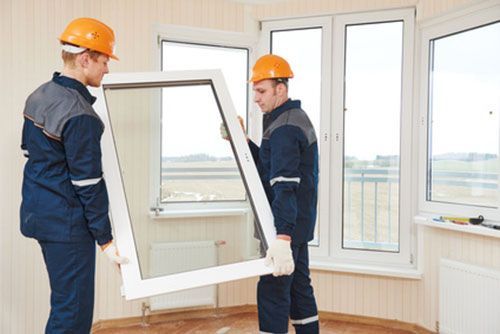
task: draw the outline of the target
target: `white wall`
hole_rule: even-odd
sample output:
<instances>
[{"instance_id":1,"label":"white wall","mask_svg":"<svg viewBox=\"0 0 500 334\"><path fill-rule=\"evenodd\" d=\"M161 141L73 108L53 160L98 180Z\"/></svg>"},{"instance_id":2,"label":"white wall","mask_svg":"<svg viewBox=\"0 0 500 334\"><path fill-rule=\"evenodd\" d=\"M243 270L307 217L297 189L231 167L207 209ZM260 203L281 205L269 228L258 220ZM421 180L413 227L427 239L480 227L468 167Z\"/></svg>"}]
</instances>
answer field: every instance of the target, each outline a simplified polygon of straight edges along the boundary
<instances>
[{"instance_id":1,"label":"white wall","mask_svg":"<svg viewBox=\"0 0 500 334\"><path fill-rule=\"evenodd\" d=\"M0 333L41 333L49 310L49 293L47 277L38 245L34 241L22 237L19 231L18 211L24 159L19 148L24 100L30 92L43 82L49 80L52 72L61 68L56 38L72 18L80 16L89 16L101 19L115 29L118 43L116 52L122 61L111 64L111 71L143 71L152 70L151 44L153 23L175 24L243 32L251 18L259 19L273 17L313 15L317 14L411 6L417 6L417 21L475 2L471 0L354 0L350 1L330 0L285 1L272 5L247 6L227 0L97 0L86 1L66 0L0 0L0 99L2 106L0 153L2 158L0 164L0 263L2 270L0 277ZM424 278L418 281L372 276L315 271L313 277L320 309L330 311L380 317L417 323L433 330L437 316L437 263L441 256L500 268L500 240L424 228L425 267ZM96 320L140 315L140 301L126 302L119 296L119 274L103 257L98 257L96 311ZM255 303L255 278L244 281L225 284L219 289L221 306Z\"/></svg>"}]
</instances>

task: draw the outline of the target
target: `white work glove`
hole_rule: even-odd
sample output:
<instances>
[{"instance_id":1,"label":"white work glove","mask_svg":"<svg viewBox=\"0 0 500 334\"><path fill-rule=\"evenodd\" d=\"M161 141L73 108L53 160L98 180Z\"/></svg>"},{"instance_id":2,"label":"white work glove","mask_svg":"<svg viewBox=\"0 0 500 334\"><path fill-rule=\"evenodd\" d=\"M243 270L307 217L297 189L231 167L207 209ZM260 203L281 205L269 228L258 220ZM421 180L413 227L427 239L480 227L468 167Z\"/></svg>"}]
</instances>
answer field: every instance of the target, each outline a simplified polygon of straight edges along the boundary
<instances>
[{"instance_id":1,"label":"white work glove","mask_svg":"<svg viewBox=\"0 0 500 334\"><path fill-rule=\"evenodd\" d=\"M224 123L222 122L220 125L220 134L222 138L222 139L229 140L230 138L229 134ZM243 119L241 116L237 116L238 120L243 131L246 137L246 132ZM248 141L248 138L247 139Z\"/></svg>"},{"instance_id":2,"label":"white work glove","mask_svg":"<svg viewBox=\"0 0 500 334\"><path fill-rule=\"evenodd\" d=\"M105 245L101 246L102 251L103 251L110 261L119 265L128 263L128 259L125 257L119 256L119 253L116 247L112 241L111 241Z\"/></svg>"},{"instance_id":3,"label":"white work glove","mask_svg":"<svg viewBox=\"0 0 500 334\"><path fill-rule=\"evenodd\" d=\"M222 122L220 125L220 134L222 138L222 139L227 140L229 140L229 135L226 128L224 123Z\"/></svg>"},{"instance_id":4,"label":"white work glove","mask_svg":"<svg viewBox=\"0 0 500 334\"><path fill-rule=\"evenodd\" d=\"M274 266L273 276L278 277L276 276L288 275L292 274L294 270L294 262L291 249L290 240L276 239L270 246L267 252L265 262L266 267L273 264Z\"/></svg>"}]
</instances>

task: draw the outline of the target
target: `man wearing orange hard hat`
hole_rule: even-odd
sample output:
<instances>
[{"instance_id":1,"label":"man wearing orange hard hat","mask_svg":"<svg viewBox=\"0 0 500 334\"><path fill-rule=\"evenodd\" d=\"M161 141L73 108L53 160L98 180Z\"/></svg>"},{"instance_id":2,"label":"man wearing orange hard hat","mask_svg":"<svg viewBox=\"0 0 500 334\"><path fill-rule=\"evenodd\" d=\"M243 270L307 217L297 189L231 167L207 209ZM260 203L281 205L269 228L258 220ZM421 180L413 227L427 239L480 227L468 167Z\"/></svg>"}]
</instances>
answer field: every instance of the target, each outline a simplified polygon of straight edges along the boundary
<instances>
[{"instance_id":1,"label":"man wearing orange hard hat","mask_svg":"<svg viewBox=\"0 0 500 334\"><path fill-rule=\"evenodd\" d=\"M108 195L102 173L100 140L104 129L103 123L92 107L95 100L86 86L98 87L108 70L109 58L118 59L114 53L115 36L113 30L100 21L90 18L79 18L71 21L59 38L62 47L63 71L54 73L51 80L43 84L28 97L24 110L24 120L21 149L27 159L24 170L20 215L21 231L24 236L36 239L40 245L48 273L51 290L51 309L45 333L89 333L92 324L94 297L95 249L96 242L113 263L120 265L126 263L127 259L119 256L113 241L111 226L108 215Z\"/></svg>"},{"instance_id":2,"label":"man wearing orange hard hat","mask_svg":"<svg viewBox=\"0 0 500 334\"><path fill-rule=\"evenodd\" d=\"M254 66L251 81L253 85L254 100L263 113L263 133L260 147L249 140L250 148L258 169L267 197L272 209L277 235L276 240L270 241L266 256L266 263L274 265L273 275L261 276L258 285L258 310L260 333L287 333L289 317L298 334L312 334L319 333L318 313L310 278L309 265L308 244L313 238L316 219L318 172L318 149L315 131L299 100L291 100L288 96L288 80L294 76L289 64L284 58L269 53L258 59Z\"/></svg>"}]
</instances>

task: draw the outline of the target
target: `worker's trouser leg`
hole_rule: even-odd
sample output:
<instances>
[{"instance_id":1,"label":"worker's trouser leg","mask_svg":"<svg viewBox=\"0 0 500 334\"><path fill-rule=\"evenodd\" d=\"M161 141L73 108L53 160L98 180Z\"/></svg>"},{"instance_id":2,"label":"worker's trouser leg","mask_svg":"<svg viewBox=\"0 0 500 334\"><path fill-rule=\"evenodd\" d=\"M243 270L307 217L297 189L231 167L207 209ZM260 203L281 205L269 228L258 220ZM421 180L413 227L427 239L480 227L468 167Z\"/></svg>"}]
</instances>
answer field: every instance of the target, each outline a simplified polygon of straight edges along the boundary
<instances>
[{"instance_id":1,"label":"worker's trouser leg","mask_svg":"<svg viewBox=\"0 0 500 334\"><path fill-rule=\"evenodd\" d=\"M291 322L295 328L297 334L314 334L319 333L319 322L316 304L310 278L309 264L308 245L305 244L297 249L298 254L295 259L295 269L293 275L293 281L291 289L291 299L290 316Z\"/></svg>"},{"instance_id":2,"label":"worker's trouser leg","mask_svg":"<svg viewBox=\"0 0 500 334\"><path fill-rule=\"evenodd\" d=\"M258 303L259 329L261 333L271 333L275 334L288 333L288 321L290 316L291 322L295 327L296 333L301 334L314 334L319 333L318 317L316 304L309 276L308 259L308 248L307 244L297 246L293 246L292 250L295 263L295 270L293 274L289 276L285 276L275 277L271 275L261 276L258 285L257 293Z\"/></svg>"},{"instance_id":3,"label":"worker's trouser leg","mask_svg":"<svg viewBox=\"0 0 500 334\"><path fill-rule=\"evenodd\" d=\"M94 299L95 248L95 242L66 243L54 242L40 242L49 277L51 290L51 309L49 319L45 331L46 334L60 334L64 333L81 334L86 334L90 333L92 323Z\"/></svg>"}]
</instances>

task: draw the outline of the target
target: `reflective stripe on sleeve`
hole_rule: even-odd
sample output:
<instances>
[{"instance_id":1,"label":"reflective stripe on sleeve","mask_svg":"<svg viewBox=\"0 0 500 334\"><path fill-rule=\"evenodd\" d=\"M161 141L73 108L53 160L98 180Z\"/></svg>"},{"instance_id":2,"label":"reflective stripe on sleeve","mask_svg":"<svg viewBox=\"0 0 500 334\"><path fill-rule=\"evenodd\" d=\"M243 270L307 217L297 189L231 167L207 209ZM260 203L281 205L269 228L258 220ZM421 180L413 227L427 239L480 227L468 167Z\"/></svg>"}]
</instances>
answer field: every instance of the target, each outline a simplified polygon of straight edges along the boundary
<instances>
[{"instance_id":1,"label":"reflective stripe on sleeve","mask_svg":"<svg viewBox=\"0 0 500 334\"><path fill-rule=\"evenodd\" d=\"M303 325L318 321L319 319L318 315L313 316L308 318L302 319L297 320L291 319L291 324L296 325Z\"/></svg>"},{"instance_id":2,"label":"reflective stripe on sleeve","mask_svg":"<svg viewBox=\"0 0 500 334\"><path fill-rule=\"evenodd\" d=\"M293 178L287 177L279 176L270 180L270 184L272 187L275 183L280 182L293 182L300 183L300 177L291 177Z\"/></svg>"},{"instance_id":3,"label":"reflective stripe on sleeve","mask_svg":"<svg viewBox=\"0 0 500 334\"><path fill-rule=\"evenodd\" d=\"M88 179L80 180L71 180L72 184L76 186L81 187L98 184L102 178L103 177L99 177L99 178Z\"/></svg>"}]
</instances>

